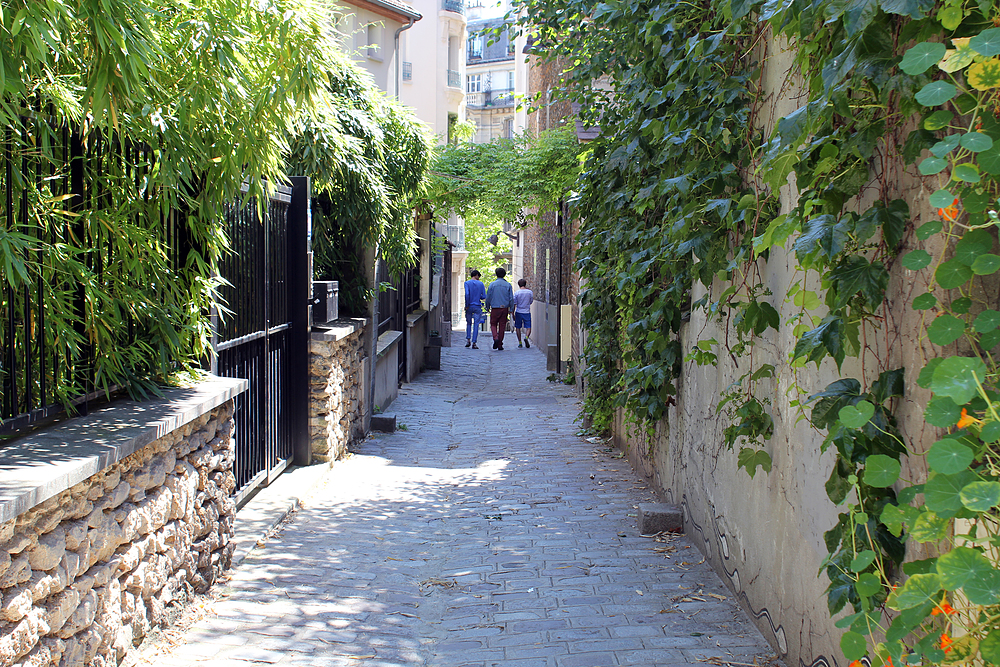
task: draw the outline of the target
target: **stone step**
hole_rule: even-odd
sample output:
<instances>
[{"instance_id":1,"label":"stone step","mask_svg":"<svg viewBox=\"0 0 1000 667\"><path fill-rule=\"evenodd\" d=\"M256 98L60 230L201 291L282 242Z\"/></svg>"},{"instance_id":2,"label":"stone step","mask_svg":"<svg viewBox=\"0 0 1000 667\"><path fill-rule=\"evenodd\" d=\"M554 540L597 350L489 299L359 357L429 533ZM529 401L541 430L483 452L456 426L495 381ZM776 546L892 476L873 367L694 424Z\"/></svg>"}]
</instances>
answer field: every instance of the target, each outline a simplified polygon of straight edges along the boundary
<instances>
[{"instance_id":1,"label":"stone step","mask_svg":"<svg viewBox=\"0 0 1000 667\"><path fill-rule=\"evenodd\" d=\"M683 514L680 508L672 505L657 503L640 503L638 513L638 524L640 535L650 535L662 532L669 532L680 533L684 532L683 523Z\"/></svg>"}]
</instances>

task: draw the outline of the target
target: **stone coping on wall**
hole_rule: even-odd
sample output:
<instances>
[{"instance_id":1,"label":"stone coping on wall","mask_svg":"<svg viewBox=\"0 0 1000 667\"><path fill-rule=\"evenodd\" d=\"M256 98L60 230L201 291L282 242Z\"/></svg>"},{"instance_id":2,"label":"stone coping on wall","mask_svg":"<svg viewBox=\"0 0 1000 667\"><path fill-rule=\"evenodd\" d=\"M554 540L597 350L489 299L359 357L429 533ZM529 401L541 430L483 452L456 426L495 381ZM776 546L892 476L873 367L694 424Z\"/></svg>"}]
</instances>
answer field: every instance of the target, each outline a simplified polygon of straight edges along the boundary
<instances>
[{"instance_id":1,"label":"stone coping on wall","mask_svg":"<svg viewBox=\"0 0 1000 667\"><path fill-rule=\"evenodd\" d=\"M167 388L162 391L164 396L144 401L122 400L116 401L85 416L73 418L19 439L0 450L0 524L7 521L98 473L154 441L191 422L246 390L249 384L246 380L206 376L197 386Z\"/></svg>"},{"instance_id":2,"label":"stone coping on wall","mask_svg":"<svg viewBox=\"0 0 1000 667\"><path fill-rule=\"evenodd\" d=\"M379 336L377 343L377 349L376 356L379 360L384 356L396 345L403 335L401 331L388 331Z\"/></svg>"},{"instance_id":3,"label":"stone coping on wall","mask_svg":"<svg viewBox=\"0 0 1000 667\"><path fill-rule=\"evenodd\" d=\"M313 330L311 334L311 340L326 342L336 342L342 340L359 331L364 329L368 320L356 318L341 318L322 325L313 325Z\"/></svg>"},{"instance_id":4,"label":"stone coping on wall","mask_svg":"<svg viewBox=\"0 0 1000 667\"><path fill-rule=\"evenodd\" d=\"M423 319L427 317L429 311L421 309L417 309L412 313L407 316L407 327L411 328Z\"/></svg>"}]
</instances>

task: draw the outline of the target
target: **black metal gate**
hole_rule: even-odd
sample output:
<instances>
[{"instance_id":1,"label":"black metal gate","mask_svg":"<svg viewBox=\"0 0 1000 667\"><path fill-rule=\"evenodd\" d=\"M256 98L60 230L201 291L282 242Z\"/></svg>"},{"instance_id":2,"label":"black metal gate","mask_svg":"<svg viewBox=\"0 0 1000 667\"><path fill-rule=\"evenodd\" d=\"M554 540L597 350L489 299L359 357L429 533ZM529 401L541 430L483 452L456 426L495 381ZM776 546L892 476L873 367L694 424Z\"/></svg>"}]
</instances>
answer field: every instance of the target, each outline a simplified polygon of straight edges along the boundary
<instances>
[{"instance_id":1,"label":"black metal gate","mask_svg":"<svg viewBox=\"0 0 1000 667\"><path fill-rule=\"evenodd\" d=\"M307 464L309 456L308 431L308 358L309 232L308 179L294 179L293 187L277 187L260 216L257 201L231 205L226 212L226 227L232 250L220 263L220 273L225 282L220 290L227 312L217 313L215 332L215 374L249 380L249 389L237 399L235 472L237 505L244 503L259 487L267 485L291 463Z\"/></svg>"}]
</instances>

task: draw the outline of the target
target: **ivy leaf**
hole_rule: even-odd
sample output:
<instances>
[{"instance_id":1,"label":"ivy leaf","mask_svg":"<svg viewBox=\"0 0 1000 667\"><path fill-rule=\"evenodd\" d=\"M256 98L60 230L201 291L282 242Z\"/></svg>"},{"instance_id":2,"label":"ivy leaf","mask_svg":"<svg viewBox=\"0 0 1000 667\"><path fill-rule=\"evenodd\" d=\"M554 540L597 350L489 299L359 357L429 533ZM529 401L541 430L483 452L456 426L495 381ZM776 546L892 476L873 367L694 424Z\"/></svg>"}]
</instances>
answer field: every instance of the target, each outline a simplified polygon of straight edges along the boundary
<instances>
[{"instance_id":1,"label":"ivy leaf","mask_svg":"<svg viewBox=\"0 0 1000 667\"><path fill-rule=\"evenodd\" d=\"M946 475L955 474L967 468L974 458L974 452L967 446L954 438L945 438L934 443L928 451L926 455L928 465L932 471Z\"/></svg>"},{"instance_id":2,"label":"ivy leaf","mask_svg":"<svg viewBox=\"0 0 1000 667\"><path fill-rule=\"evenodd\" d=\"M965 507L974 512L987 512L991 510L1000 503L1000 482L990 481L976 481L965 486L962 490L960 496Z\"/></svg>"},{"instance_id":3,"label":"ivy leaf","mask_svg":"<svg viewBox=\"0 0 1000 667\"><path fill-rule=\"evenodd\" d=\"M946 45L936 42L921 42L906 51L900 64L900 68L907 74L912 76L921 74L944 58L946 51Z\"/></svg>"},{"instance_id":4,"label":"ivy leaf","mask_svg":"<svg viewBox=\"0 0 1000 667\"><path fill-rule=\"evenodd\" d=\"M901 262L904 267L910 270L917 271L929 265L932 259L931 255L925 250L919 249L910 252L902 258Z\"/></svg>"},{"instance_id":5,"label":"ivy leaf","mask_svg":"<svg viewBox=\"0 0 1000 667\"><path fill-rule=\"evenodd\" d=\"M917 382L918 386L925 388L930 388L934 371L943 360L943 358L937 357L930 360L921 370L918 375Z\"/></svg>"},{"instance_id":6,"label":"ivy leaf","mask_svg":"<svg viewBox=\"0 0 1000 667\"><path fill-rule=\"evenodd\" d=\"M857 404L844 406L839 412L839 420L845 427L853 429L859 429L869 422L874 414L874 406L867 401L861 400Z\"/></svg>"},{"instance_id":7,"label":"ivy leaf","mask_svg":"<svg viewBox=\"0 0 1000 667\"><path fill-rule=\"evenodd\" d=\"M907 16L913 19L919 19L924 17L933 8L934 4L932 0L881 0L880 6L885 13Z\"/></svg>"},{"instance_id":8,"label":"ivy leaf","mask_svg":"<svg viewBox=\"0 0 1000 667\"><path fill-rule=\"evenodd\" d=\"M965 321L947 313L937 316L927 329L928 338L932 343L942 346L952 343L963 335L965 331Z\"/></svg>"},{"instance_id":9,"label":"ivy leaf","mask_svg":"<svg viewBox=\"0 0 1000 667\"><path fill-rule=\"evenodd\" d=\"M951 100L957 94L957 89L954 85L944 81L934 81L927 84L916 94L915 99L921 104L928 107L933 107L940 106Z\"/></svg>"},{"instance_id":10,"label":"ivy leaf","mask_svg":"<svg viewBox=\"0 0 1000 667\"><path fill-rule=\"evenodd\" d=\"M745 468L752 479L756 472L758 467L769 473L772 467L772 460L767 452L750 447L746 447L741 449L738 455L738 468Z\"/></svg>"},{"instance_id":11,"label":"ivy leaf","mask_svg":"<svg viewBox=\"0 0 1000 667\"><path fill-rule=\"evenodd\" d=\"M943 396L933 396L929 402L924 414L924 420L932 425L944 428L954 427L960 417L961 407L955 404L950 398Z\"/></svg>"},{"instance_id":12,"label":"ivy leaf","mask_svg":"<svg viewBox=\"0 0 1000 667\"><path fill-rule=\"evenodd\" d=\"M924 293L914 298L912 305L913 310L926 310L934 307L937 303L936 297L930 293Z\"/></svg>"},{"instance_id":13,"label":"ivy leaf","mask_svg":"<svg viewBox=\"0 0 1000 667\"><path fill-rule=\"evenodd\" d=\"M969 47L981 55L988 57L1000 55L1000 29L996 28L990 28L971 38L969 42Z\"/></svg>"},{"instance_id":14,"label":"ivy leaf","mask_svg":"<svg viewBox=\"0 0 1000 667\"><path fill-rule=\"evenodd\" d=\"M809 396L808 403L818 399L811 413L811 422L818 428L829 428L834 425L839 418L839 412L842 407L856 401L860 394L861 385L855 378L844 378L836 381L828 385L822 392Z\"/></svg>"},{"instance_id":15,"label":"ivy leaf","mask_svg":"<svg viewBox=\"0 0 1000 667\"><path fill-rule=\"evenodd\" d=\"M969 357L951 356L942 360L934 370L931 385L931 389L936 395L948 397L958 406L968 403L978 392L977 377L981 384L985 379L987 370L984 362L977 358Z\"/></svg>"},{"instance_id":16,"label":"ivy leaf","mask_svg":"<svg viewBox=\"0 0 1000 667\"><path fill-rule=\"evenodd\" d=\"M943 59L938 64L939 68L948 73L953 73L966 67L973 62L977 54L968 46L970 38L952 38L952 43L956 48L947 50Z\"/></svg>"},{"instance_id":17,"label":"ivy leaf","mask_svg":"<svg viewBox=\"0 0 1000 667\"><path fill-rule=\"evenodd\" d=\"M865 467L863 479L867 485L877 488L885 488L891 486L898 478L901 470L901 466L899 461L888 456L877 454L868 457L865 462Z\"/></svg>"},{"instance_id":18,"label":"ivy leaf","mask_svg":"<svg viewBox=\"0 0 1000 667\"><path fill-rule=\"evenodd\" d=\"M849 237L846 225L839 225L836 216L825 214L809 219L805 224L803 233L795 241L794 248L797 258L801 262L810 255L818 251L829 259L833 258L842 251Z\"/></svg>"},{"instance_id":19,"label":"ivy leaf","mask_svg":"<svg viewBox=\"0 0 1000 667\"><path fill-rule=\"evenodd\" d=\"M925 484L924 493L926 507L940 516L946 518L954 517L957 512L962 509L963 505L960 494L962 489L968 484L978 480L978 476L969 469L956 474L948 475L932 473Z\"/></svg>"},{"instance_id":20,"label":"ivy leaf","mask_svg":"<svg viewBox=\"0 0 1000 667\"><path fill-rule=\"evenodd\" d=\"M949 126L954 116L952 113L946 110L938 110L929 115L924 121L923 124L924 129L931 131L936 131Z\"/></svg>"},{"instance_id":21,"label":"ivy leaf","mask_svg":"<svg viewBox=\"0 0 1000 667\"><path fill-rule=\"evenodd\" d=\"M962 286L972 278L973 274L970 267L964 263L956 259L951 259L939 265L935 273L935 279L940 286L946 289L952 289Z\"/></svg>"},{"instance_id":22,"label":"ivy leaf","mask_svg":"<svg viewBox=\"0 0 1000 667\"><path fill-rule=\"evenodd\" d=\"M843 329L843 321L840 317L829 315L821 321L820 325L802 335L796 343L793 355L795 359L802 358L819 363L825 355L829 354L836 362L839 367L843 361L845 354L842 343Z\"/></svg>"},{"instance_id":23,"label":"ivy leaf","mask_svg":"<svg viewBox=\"0 0 1000 667\"><path fill-rule=\"evenodd\" d=\"M984 254L976 258L971 265L972 272L977 275L989 275L994 273L1000 269L1000 256L993 254Z\"/></svg>"},{"instance_id":24,"label":"ivy leaf","mask_svg":"<svg viewBox=\"0 0 1000 667\"><path fill-rule=\"evenodd\" d=\"M831 288L828 294L828 303L833 311L844 307L856 294L860 293L869 310L875 310L883 301L889 278L888 273L880 262L869 263L867 259L860 255L852 255L844 260L827 275Z\"/></svg>"},{"instance_id":25,"label":"ivy leaf","mask_svg":"<svg viewBox=\"0 0 1000 667\"><path fill-rule=\"evenodd\" d=\"M902 587L898 589L889 601L890 606L897 610L903 610L921 605L930 600L937 600L941 589L939 576L935 573L926 573L911 576Z\"/></svg>"},{"instance_id":26,"label":"ivy leaf","mask_svg":"<svg viewBox=\"0 0 1000 667\"><path fill-rule=\"evenodd\" d=\"M904 368L897 368L899 369L888 370L881 373L876 381L872 385L870 389L871 394L877 404L883 403L890 398L904 395Z\"/></svg>"},{"instance_id":27,"label":"ivy leaf","mask_svg":"<svg viewBox=\"0 0 1000 667\"><path fill-rule=\"evenodd\" d=\"M974 153L977 153L988 150L993 146L993 140L986 134L978 132L971 132L961 136L961 146Z\"/></svg>"},{"instance_id":28,"label":"ivy leaf","mask_svg":"<svg viewBox=\"0 0 1000 667\"><path fill-rule=\"evenodd\" d=\"M952 591L960 589L973 579L987 576L989 571L993 569L989 562L980 551L969 547L959 546L939 556L936 563L936 570L940 578L940 585L946 590Z\"/></svg>"},{"instance_id":29,"label":"ivy leaf","mask_svg":"<svg viewBox=\"0 0 1000 667\"><path fill-rule=\"evenodd\" d=\"M936 157L929 157L920 162L918 169L922 175L932 175L937 174L944 170L948 166L948 162L944 159Z\"/></svg>"},{"instance_id":30,"label":"ivy leaf","mask_svg":"<svg viewBox=\"0 0 1000 667\"><path fill-rule=\"evenodd\" d=\"M973 329L978 333L985 333L993 330L1000 326L1000 312L993 310L985 310L976 317L973 323Z\"/></svg>"},{"instance_id":31,"label":"ivy leaf","mask_svg":"<svg viewBox=\"0 0 1000 667\"><path fill-rule=\"evenodd\" d=\"M984 91L1000 86L1000 59L992 58L989 60L970 65L967 71L967 77L969 84L975 89Z\"/></svg>"}]
</instances>

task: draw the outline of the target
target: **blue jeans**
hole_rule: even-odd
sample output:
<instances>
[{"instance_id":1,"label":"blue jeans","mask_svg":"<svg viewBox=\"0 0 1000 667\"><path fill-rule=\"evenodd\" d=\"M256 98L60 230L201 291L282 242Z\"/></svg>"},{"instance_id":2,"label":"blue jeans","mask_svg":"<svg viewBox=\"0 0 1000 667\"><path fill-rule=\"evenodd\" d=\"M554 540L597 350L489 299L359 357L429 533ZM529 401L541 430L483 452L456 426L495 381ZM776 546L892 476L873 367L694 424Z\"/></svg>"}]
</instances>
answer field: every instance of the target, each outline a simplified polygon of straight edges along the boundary
<instances>
[{"instance_id":1,"label":"blue jeans","mask_svg":"<svg viewBox=\"0 0 1000 667\"><path fill-rule=\"evenodd\" d=\"M466 319L466 339L471 339L473 343L477 343L478 339L479 330L483 315L482 310L482 306L468 306L465 311Z\"/></svg>"}]
</instances>

